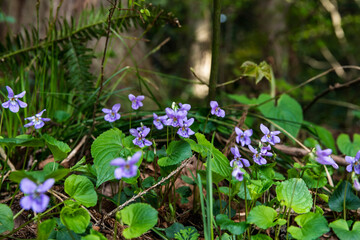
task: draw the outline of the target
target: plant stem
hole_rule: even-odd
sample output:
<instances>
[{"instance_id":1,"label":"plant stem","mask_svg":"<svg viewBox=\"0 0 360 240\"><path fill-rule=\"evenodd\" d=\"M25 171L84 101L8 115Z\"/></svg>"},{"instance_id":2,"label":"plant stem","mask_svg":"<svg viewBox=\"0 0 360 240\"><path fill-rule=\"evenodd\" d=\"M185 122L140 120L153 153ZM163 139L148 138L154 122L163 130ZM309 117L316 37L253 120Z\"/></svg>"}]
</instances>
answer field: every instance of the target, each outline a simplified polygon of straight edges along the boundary
<instances>
[{"instance_id":1,"label":"plant stem","mask_svg":"<svg viewBox=\"0 0 360 240\"><path fill-rule=\"evenodd\" d=\"M347 189L348 181L346 181L345 189L344 194L343 207L344 215L344 219L346 222L346 199Z\"/></svg>"},{"instance_id":2,"label":"plant stem","mask_svg":"<svg viewBox=\"0 0 360 240\"><path fill-rule=\"evenodd\" d=\"M316 192L315 190L314 202L313 205L314 205L313 208L313 212L315 213L316 200L317 196L318 188L320 177L320 175L317 182Z\"/></svg>"},{"instance_id":3,"label":"plant stem","mask_svg":"<svg viewBox=\"0 0 360 240\"><path fill-rule=\"evenodd\" d=\"M204 125L203 132L205 135L205 132L207 124L211 111L209 111L208 116L207 114L206 120Z\"/></svg>"}]
</instances>

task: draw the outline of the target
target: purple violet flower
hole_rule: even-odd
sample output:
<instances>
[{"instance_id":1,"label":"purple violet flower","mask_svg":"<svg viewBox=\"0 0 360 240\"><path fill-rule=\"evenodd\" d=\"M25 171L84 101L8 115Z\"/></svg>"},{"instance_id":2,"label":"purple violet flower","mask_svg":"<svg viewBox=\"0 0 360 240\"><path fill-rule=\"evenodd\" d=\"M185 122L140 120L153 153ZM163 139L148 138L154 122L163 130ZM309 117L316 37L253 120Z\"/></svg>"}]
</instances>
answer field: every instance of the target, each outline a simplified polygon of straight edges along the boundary
<instances>
[{"instance_id":1,"label":"purple violet flower","mask_svg":"<svg viewBox=\"0 0 360 240\"><path fill-rule=\"evenodd\" d=\"M138 167L136 164L139 160L141 157L142 153L141 151L137 151L132 157L129 156L127 160L126 160L122 158L117 158L111 161L109 165L116 166L119 168L116 168L114 174L116 179L126 178L130 178L136 176Z\"/></svg>"},{"instance_id":2,"label":"purple violet flower","mask_svg":"<svg viewBox=\"0 0 360 240\"><path fill-rule=\"evenodd\" d=\"M39 185L38 185L29 179L25 178L21 180L20 185L20 189L25 195L22 199L21 197L20 203L21 207L26 210L32 209L34 212L39 213L45 211L49 203L50 198L46 195L44 193L48 191L53 185L56 181L52 178L48 179L43 183Z\"/></svg>"},{"instance_id":3,"label":"purple violet flower","mask_svg":"<svg viewBox=\"0 0 360 240\"><path fill-rule=\"evenodd\" d=\"M148 135L149 131L150 133L150 128L146 127L147 126L143 126L136 129L130 129L130 133L134 136L135 136L135 139L133 141L134 145L136 145L142 148L146 146L150 146L152 145L151 141L150 141L144 138Z\"/></svg>"},{"instance_id":4,"label":"purple violet flower","mask_svg":"<svg viewBox=\"0 0 360 240\"><path fill-rule=\"evenodd\" d=\"M264 147L261 148L260 152L256 149L255 149L250 145L248 145L248 147L250 150L250 151L254 153L253 158L254 162L258 164L258 165L262 165L267 163L267 160L262 156L267 156L269 157L273 155L272 153L268 152L266 152L272 148L270 146Z\"/></svg>"},{"instance_id":5,"label":"purple violet flower","mask_svg":"<svg viewBox=\"0 0 360 240\"><path fill-rule=\"evenodd\" d=\"M179 108L180 111L184 111L188 112L191 108L191 105L189 104L185 104L179 103L180 110Z\"/></svg>"},{"instance_id":6,"label":"purple violet flower","mask_svg":"<svg viewBox=\"0 0 360 240\"><path fill-rule=\"evenodd\" d=\"M37 114L34 115L36 116L32 116L24 119L32 121L24 125L24 127L28 127L33 126L36 128L34 129L39 129L43 127L44 126L44 122L52 120L49 118L43 118L41 117L44 111L46 111L46 109L43 110Z\"/></svg>"},{"instance_id":7,"label":"purple violet flower","mask_svg":"<svg viewBox=\"0 0 360 240\"><path fill-rule=\"evenodd\" d=\"M146 98L142 95L140 95L136 97L132 94L129 94L128 97L129 99L132 103L132 108L135 110L140 109L138 108L143 106L143 105L142 101Z\"/></svg>"},{"instance_id":8,"label":"purple violet flower","mask_svg":"<svg viewBox=\"0 0 360 240\"><path fill-rule=\"evenodd\" d=\"M230 165L232 167L234 167L234 163L236 163L236 165L242 168L243 166L248 167L250 166L250 164L248 160L243 158L241 158L241 153L240 155L239 150L237 146L234 147L233 148L232 146L231 151L234 156L234 158L235 159L231 160Z\"/></svg>"},{"instance_id":9,"label":"purple violet flower","mask_svg":"<svg viewBox=\"0 0 360 240\"><path fill-rule=\"evenodd\" d=\"M235 167L232 172L232 176L234 177L239 181L243 181L243 177L244 173L242 172L240 167L239 166L235 166Z\"/></svg>"},{"instance_id":10,"label":"purple violet flower","mask_svg":"<svg viewBox=\"0 0 360 240\"><path fill-rule=\"evenodd\" d=\"M189 138L191 134L192 135L196 133L189 128L193 123L194 122L194 118L190 118L188 121L185 117L185 119L180 119L179 123L179 127L180 127L177 132L178 134L179 135L185 138Z\"/></svg>"},{"instance_id":11,"label":"purple violet flower","mask_svg":"<svg viewBox=\"0 0 360 240\"><path fill-rule=\"evenodd\" d=\"M355 157L345 156L345 160L350 164L348 165L347 165L346 169L348 172L352 172L352 169L354 169L354 171L356 174L360 174L360 164L359 166L360 162L359 163L360 155L360 151L358 151Z\"/></svg>"},{"instance_id":12,"label":"purple violet flower","mask_svg":"<svg viewBox=\"0 0 360 240\"><path fill-rule=\"evenodd\" d=\"M210 103L211 109L211 113L212 115L216 115L216 116L224 118L225 116L225 111L219 107L219 105L217 101L211 101Z\"/></svg>"},{"instance_id":13,"label":"purple violet flower","mask_svg":"<svg viewBox=\"0 0 360 240\"><path fill-rule=\"evenodd\" d=\"M241 146L250 145L251 143L250 135L252 137L253 131L254 130L250 129L243 131L237 127L235 127L235 131L237 135L236 138L236 142L241 144Z\"/></svg>"},{"instance_id":14,"label":"purple violet flower","mask_svg":"<svg viewBox=\"0 0 360 240\"><path fill-rule=\"evenodd\" d=\"M104 117L105 120L109 122L113 122L119 119L120 119L121 115L117 112L120 110L121 106L122 105L118 103L118 104L113 105L112 109L103 108L102 111L107 114Z\"/></svg>"},{"instance_id":15,"label":"purple violet flower","mask_svg":"<svg viewBox=\"0 0 360 240\"><path fill-rule=\"evenodd\" d=\"M261 124L260 127L260 128L264 135L261 139L262 142L267 142L271 144L271 145L275 145L276 143L280 143L280 139L277 135L281 133L280 131L276 131L270 132L270 131L265 125Z\"/></svg>"},{"instance_id":16,"label":"purple violet flower","mask_svg":"<svg viewBox=\"0 0 360 240\"><path fill-rule=\"evenodd\" d=\"M179 121L186 118L187 112L185 111L179 110L181 111L174 111L174 110L170 108L166 108L165 111L168 117L168 119L166 121L165 125L169 126L170 125L174 127L178 127L179 125Z\"/></svg>"},{"instance_id":17,"label":"purple violet flower","mask_svg":"<svg viewBox=\"0 0 360 240\"><path fill-rule=\"evenodd\" d=\"M158 116L157 114L153 113L153 119L154 117L153 123L155 127L159 130L163 129L163 126L164 120L165 122L168 117L167 115L163 116Z\"/></svg>"},{"instance_id":18,"label":"purple violet flower","mask_svg":"<svg viewBox=\"0 0 360 240\"><path fill-rule=\"evenodd\" d=\"M7 108L9 108L11 112L17 113L19 111L19 107L23 108L27 107L27 103L23 102L17 98L21 98L25 96L26 91L24 91L17 95L14 95L14 93L12 89L8 86L6 86L6 88L8 92L8 98L9 100L3 103L2 102L2 107Z\"/></svg>"},{"instance_id":19,"label":"purple violet flower","mask_svg":"<svg viewBox=\"0 0 360 240\"><path fill-rule=\"evenodd\" d=\"M320 163L320 164L327 165L331 165L334 167L332 168L338 169L338 165L336 163L331 157L332 150L330 149L321 150L320 146L318 144L316 147L316 161Z\"/></svg>"}]
</instances>

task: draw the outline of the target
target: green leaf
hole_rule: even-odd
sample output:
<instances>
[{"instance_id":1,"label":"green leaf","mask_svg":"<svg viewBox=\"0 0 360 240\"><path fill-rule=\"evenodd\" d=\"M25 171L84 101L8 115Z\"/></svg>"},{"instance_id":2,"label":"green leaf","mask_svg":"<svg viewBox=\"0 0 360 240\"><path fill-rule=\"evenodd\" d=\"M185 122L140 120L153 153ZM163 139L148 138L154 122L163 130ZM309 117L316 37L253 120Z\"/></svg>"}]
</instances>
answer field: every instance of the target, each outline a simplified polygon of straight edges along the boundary
<instances>
[{"instance_id":1,"label":"green leaf","mask_svg":"<svg viewBox=\"0 0 360 240\"><path fill-rule=\"evenodd\" d=\"M273 80L272 77L272 70L270 65L263 61L258 65L255 63L250 61L246 61L241 65L240 70L241 75L255 78L256 84L260 82L264 76L267 80L271 81Z\"/></svg>"},{"instance_id":2,"label":"green leaf","mask_svg":"<svg viewBox=\"0 0 360 240\"><path fill-rule=\"evenodd\" d=\"M324 128L320 126L315 126L314 130L316 135L317 135L322 143L328 148L332 149L334 154L337 154L336 146L335 145L335 141L333 137L331 132Z\"/></svg>"},{"instance_id":3,"label":"green leaf","mask_svg":"<svg viewBox=\"0 0 360 240\"><path fill-rule=\"evenodd\" d=\"M327 183L327 178L324 176L320 176L316 174L310 169L306 169L304 172L303 177L302 177L306 184L308 188L320 188L324 187Z\"/></svg>"},{"instance_id":4,"label":"green leaf","mask_svg":"<svg viewBox=\"0 0 360 240\"><path fill-rule=\"evenodd\" d=\"M343 212L344 196L346 190L346 195L345 202L346 208L352 210L357 210L360 206L360 199L353 193L352 189L352 185L351 183L347 181L343 181L337 186L332 195L329 199L329 206L332 211Z\"/></svg>"},{"instance_id":5,"label":"green leaf","mask_svg":"<svg viewBox=\"0 0 360 240\"><path fill-rule=\"evenodd\" d=\"M305 213L309 212L312 206L312 198L306 185L304 180L297 178L293 178L282 182L276 187L277 199L280 201L281 205L286 205L284 206L290 207L297 213Z\"/></svg>"},{"instance_id":6,"label":"green leaf","mask_svg":"<svg viewBox=\"0 0 360 240\"><path fill-rule=\"evenodd\" d=\"M214 157L213 158L211 165L212 171L213 171L226 178L230 178L229 177L231 173L231 168L229 164L229 160L216 148L206 139L204 135L200 133L196 133L195 135L198 143L196 144L193 140L189 139L183 139L186 141L190 144L192 150L201 154L203 158L207 157L208 153L212 153Z\"/></svg>"},{"instance_id":7,"label":"green leaf","mask_svg":"<svg viewBox=\"0 0 360 240\"><path fill-rule=\"evenodd\" d=\"M182 162L182 161L191 157L192 153L191 148L189 143L185 141L172 141L169 146L167 150L166 149L167 156L159 159L158 161L158 165L162 167L167 166L175 165Z\"/></svg>"},{"instance_id":8,"label":"green leaf","mask_svg":"<svg viewBox=\"0 0 360 240\"><path fill-rule=\"evenodd\" d=\"M216 217L216 224L220 226L221 230L228 230L230 233L235 235L239 235L243 234L246 230L248 226L249 225L245 222L234 222L233 220L229 219L227 215L223 214L218 214Z\"/></svg>"},{"instance_id":9,"label":"green leaf","mask_svg":"<svg viewBox=\"0 0 360 240\"><path fill-rule=\"evenodd\" d=\"M8 148L12 148L17 146L32 147L42 147L44 146L44 142L42 139L34 138L29 135L20 135L15 138L0 138L0 146L7 146Z\"/></svg>"},{"instance_id":10,"label":"green leaf","mask_svg":"<svg viewBox=\"0 0 360 240\"><path fill-rule=\"evenodd\" d=\"M358 221L355 222L350 232L349 227L347 223L344 219L339 219L329 224L329 225L333 230L338 237L342 240L360 240L360 222Z\"/></svg>"},{"instance_id":11,"label":"green leaf","mask_svg":"<svg viewBox=\"0 0 360 240\"><path fill-rule=\"evenodd\" d=\"M249 98L245 95L228 94L227 96L231 99L237 101L237 102L249 105L256 104L258 103L258 99L254 98Z\"/></svg>"},{"instance_id":12,"label":"green leaf","mask_svg":"<svg viewBox=\"0 0 360 240\"><path fill-rule=\"evenodd\" d=\"M65 206L67 207L63 207L60 213L60 216L61 222L71 230L72 230L76 233L84 233L86 229L90 222L90 216L86 209L80 208L73 208L69 207Z\"/></svg>"},{"instance_id":13,"label":"green leaf","mask_svg":"<svg viewBox=\"0 0 360 240\"><path fill-rule=\"evenodd\" d=\"M47 179L50 178L54 178L56 182L57 181L58 181L65 177L70 171L69 169L61 167L58 163L54 162L49 162L51 163L46 164L43 170L46 174L45 178Z\"/></svg>"},{"instance_id":14,"label":"green leaf","mask_svg":"<svg viewBox=\"0 0 360 240\"><path fill-rule=\"evenodd\" d=\"M352 143L348 134L343 134L343 133L338 136L337 141L336 141L340 151L344 154L348 156L355 156L358 151L359 151L360 147L360 135L358 134L354 134L353 137L353 141Z\"/></svg>"},{"instance_id":15,"label":"green leaf","mask_svg":"<svg viewBox=\"0 0 360 240\"><path fill-rule=\"evenodd\" d=\"M300 105L296 100L285 94L283 94L279 99L276 107L274 100L272 100L261 105L258 108L263 115L284 129L290 134L294 137L296 137L300 129L301 125L303 121L303 116L302 109ZM267 94L260 94L258 102L261 103L267 101L272 98Z\"/></svg>"},{"instance_id":16,"label":"green leaf","mask_svg":"<svg viewBox=\"0 0 360 240\"><path fill-rule=\"evenodd\" d=\"M176 222L169 227L165 229L165 233L167 237L172 239L173 238L176 236L174 235L180 231L180 230L185 229L184 225L180 223Z\"/></svg>"},{"instance_id":17,"label":"green leaf","mask_svg":"<svg viewBox=\"0 0 360 240\"><path fill-rule=\"evenodd\" d=\"M272 208L266 206L260 205L262 206L257 206L252 209L251 210L248 216L247 221L249 223L254 224L260 228L265 229L267 229L276 225L278 223L273 221L277 218L277 212ZM283 224L283 221L280 221L281 224Z\"/></svg>"},{"instance_id":18,"label":"green leaf","mask_svg":"<svg viewBox=\"0 0 360 240\"><path fill-rule=\"evenodd\" d=\"M272 240L272 238L267 235L263 234L259 234L251 236L251 240Z\"/></svg>"},{"instance_id":19,"label":"green leaf","mask_svg":"<svg viewBox=\"0 0 360 240\"><path fill-rule=\"evenodd\" d=\"M46 134L45 133L42 137L45 141L45 143L52 153L54 157L54 160L57 161L65 159L67 157L67 153L71 151L70 147L65 143L61 141L59 141L54 138L53 137Z\"/></svg>"},{"instance_id":20,"label":"green leaf","mask_svg":"<svg viewBox=\"0 0 360 240\"><path fill-rule=\"evenodd\" d=\"M37 240L45 240L49 239L49 237L52 231L55 227L56 226L56 222L55 219L50 219L43 221L39 226L38 231L38 235Z\"/></svg>"},{"instance_id":21,"label":"green leaf","mask_svg":"<svg viewBox=\"0 0 360 240\"><path fill-rule=\"evenodd\" d=\"M65 181L65 191L69 196L73 198L81 204L82 204L87 207L91 207L96 205L97 201L97 194L92 183L87 177L73 174L73 175L69 176Z\"/></svg>"},{"instance_id":22,"label":"green leaf","mask_svg":"<svg viewBox=\"0 0 360 240\"><path fill-rule=\"evenodd\" d=\"M192 192L189 186L182 186L178 188L177 187L176 191L181 197L181 203L183 204L188 203L188 199L186 199L192 195Z\"/></svg>"},{"instance_id":23,"label":"green leaf","mask_svg":"<svg viewBox=\"0 0 360 240\"><path fill-rule=\"evenodd\" d=\"M125 159L129 156L131 156L140 149L129 145L129 137L125 138L125 134L117 128L113 128L103 133L95 139L91 147L91 153L94 159L94 163L93 168L95 170L97 178L96 187L98 187L103 183L109 180L115 179L114 171L116 167L109 165L111 161L116 158L121 157ZM139 161L137 165L140 165L141 161Z\"/></svg>"},{"instance_id":24,"label":"green leaf","mask_svg":"<svg viewBox=\"0 0 360 240\"><path fill-rule=\"evenodd\" d=\"M249 193L251 197L251 199L256 199L260 197L265 192L273 185L273 181L266 179L262 180L249 180L250 184L247 184L247 188L249 189Z\"/></svg>"},{"instance_id":25,"label":"green leaf","mask_svg":"<svg viewBox=\"0 0 360 240\"><path fill-rule=\"evenodd\" d=\"M301 227L290 226L288 230L295 239L302 239L307 240L316 239L323 235L323 234L328 232L331 229L329 229L327 221L321 214L309 212L305 214L297 216L295 219L296 223Z\"/></svg>"},{"instance_id":26,"label":"green leaf","mask_svg":"<svg viewBox=\"0 0 360 240\"><path fill-rule=\"evenodd\" d=\"M98 232L93 229L91 229L90 232L90 234L86 236L81 238L81 240L107 240L107 238L103 236L100 232Z\"/></svg>"},{"instance_id":27,"label":"green leaf","mask_svg":"<svg viewBox=\"0 0 360 240\"><path fill-rule=\"evenodd\" d=\"M8 206L4 204L0 204L0 233L2 233L6 231L11 231L14 227L13 214L11 210Z\"/></svg>"},{"instance_id":28,"label":"green leaf","mask_svg":"<svg viewBox=\"0 0 360 240\"><path fill-rule=\"evenodd\" d=\"M9 178L12 181L18 183L20 183L23 178L28 178L33 181L39 183L41 183L45 181L47 172L41 171L31 171L19 170L17 171L11 172Z\"/></svg>"},{"instance_id":29,"label":"green leaf","mask_svg":"<svg viewBox=\"0 0 360 240\"><path fill-rule=\"evenodd\" d=\"M130 226L123 231L123 236L128 239L133 238L139 237L153 227L154 227L158 220L158 212L148 204L140 203L135 203L128 206L121 210L120 214L122 222Z\"/></svg>"}]
</instances>

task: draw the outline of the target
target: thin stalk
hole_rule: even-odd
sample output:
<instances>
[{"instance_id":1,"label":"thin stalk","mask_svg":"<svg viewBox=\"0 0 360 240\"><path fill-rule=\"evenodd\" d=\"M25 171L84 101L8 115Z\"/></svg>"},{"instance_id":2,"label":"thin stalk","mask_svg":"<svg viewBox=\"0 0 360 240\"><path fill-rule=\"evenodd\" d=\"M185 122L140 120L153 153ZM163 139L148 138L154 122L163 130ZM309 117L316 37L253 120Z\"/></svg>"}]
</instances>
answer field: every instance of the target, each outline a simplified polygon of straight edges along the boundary
<instances>
[{"instance_id":1,"label":"thin stalk","mask_svg":"<svg viewBox=\"0 0 360 240\"><path fill-rule=\"evenodd\" d=\"M206 119L203 130L203 133L205 133L207 123L211 112L210 110L206 118Z\"/></svg>"},{"instance_id":2,"label":"thin stalk","mask_svg":"<svg viewBox=\"0 0 360 240\"><path fill-rule=\"evenodd\" d=\"M344 215L344 219L346 222L346 201L347 187L348 181L346 181L345 189L344 194L343 207Z\"/></svg>"},{"instance_id":3,"label":"thin stalk","mask_svg":"<svg viewBox=\"0 0 360 240\"><path fill-rule=\"evenodd\" d=\"M244 177L244 187L245 199L244 197L245 203L245 221L247 221L248 212L247 203L247 195L246 188L247 190L246 184L246 180ZM249 227L248 229L247 227L247 231L249 239L251 238L250 231Z\"/></svg>"},{"instance_id":4,"label":"thin stalk","mask_svg":"<svg viewBox=\"0 0 360 240\"><path fill-rule=\"evenodd\" d=\"M205 209L204 198L202 190L203 190L202 186L201 177L199 173L197 173L197 177L198 181L197 180L199 186L199 190L200 200L202 215L203 220L204 234L206 240L209 239L208 231L208 227L206 223L206 216Z\"/></svg>"},{"instance_id":5,"label":"thin stalk","mask_svg":"<svg viewBox=\"0 0 360 240\"><path fill-rule=\"evenodd\" d=\"M314 198L313 209L314 214L315 212L316 200L317 196L318 188L320 177L320 175L317 182L317 184Z\"/></svg>"}]
</instances>

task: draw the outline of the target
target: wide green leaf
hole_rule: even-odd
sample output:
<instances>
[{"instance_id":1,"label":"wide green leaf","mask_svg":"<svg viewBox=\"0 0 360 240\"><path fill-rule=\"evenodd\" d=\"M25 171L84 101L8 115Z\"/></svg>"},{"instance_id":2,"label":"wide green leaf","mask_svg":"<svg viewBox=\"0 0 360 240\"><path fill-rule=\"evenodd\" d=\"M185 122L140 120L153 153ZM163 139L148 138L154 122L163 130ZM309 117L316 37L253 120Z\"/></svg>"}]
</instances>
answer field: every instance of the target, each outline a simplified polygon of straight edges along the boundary
<instances>
[{"instance_id":1,"label":"wide green leaf","mask_svg":"<svg viewBox=\"0 0 360 240\"><path fill-rule=\"evenodd\" d=\"M204 135L200 133L196 133L195 135L198 143L196 144L193 140L189 139L183 139L186 141L190 144L192 150L201 154L204 158L208 156L209 153L213 154L212 165L211 164L212 171L216 172L217 173L226 178L230 178L229 177L231 173L231 168L229 164L229 160L212 144L206 139Z\"/></svg>"},{"instance_id":2,"label":"wide green leaf","mask_svg":"<svg viewBox=\"0 0 360 240\"><path fill-rule=\"evenodd\" d=\"M334 154L337 154L337 150L335 145L335 141L331 132L328 130L320 126L315 126L313 131L319 138L322 143L328 148L332 149Z\"/></svg>"},{"instance_id":3,"label":"wide green leaf","mask_svg":"<svg viewBox=\"0 0 360 240\"><path fill-rule=\"evenodd\" d=\"M353 141L352 143L348 134L346 134L343 133L339 135L336 142L340 151L344 154L350 156L355 156L356 154L360 149L360 135L358 134L354 134L353 137Z\"/></svg>"},{"instance_id":4,"label":"wide green leaf","mask_svg":"<svg viewBox=\"0 0 360 240\"><path fill-rule=\"evenodd\" d=\"M302 239L307 240L316 239L323 235L323 234L328 232L331 229L329 229L327 221L321 214L309 212L305 214L297 216L295 219L296 223L301 227L290 226L288 230L295 239Z\"/></svg>"},{"instance_id":5,"label":"wide green leaf","mask_svg":"<svg viewBox=\"0 0 360 240\"><path fill-rule=\"evenodd\" d=\"M272 208L266 206L260 205L262 206L257 206L252 209L251 210L248 216L247 221L249 223L254 224L260 228L265 229L267 229L276 225L277 224L282 225L286 223L286 220L282 219L280 219L274 222L277 216L277 212Z\"/></svg>"},{"instance_id":6,"label":"wide green leaf","mask_svg":"<svg viewBox=\"0 0 360 240\"><path fill-rule=\"evenodd\" d=\"M107 240L107 238L103 236L100 232L95 231L94 229L90 229L90 234L84 237L81 237L81 240Z\"/></svg>"},{"instance_id":7,"label":"wide green leaf","mask_svg":"<svg viewBox=\"0 0 360 240\"><path fill-rule=\"evenodd\" d=\"M42 147L44 146L44 142L42 139L36 138L31 137L33 136L27 135L20 135L15 138L0 138L0 146L6 146L10 148L18 146L31 147Z\"/></svg>"},{"instance_id":8,"label":"wide green leaf","mask_svg":"<svg viewBox=\"0 0 360 240\"><path fill-rule=\"evenodd\" d=\"M222 214L218 214L216 217L216 224L220 226L221 230L228 230L231 234L235 235L239 235L243 234L246 230L248 226L249 225L245 222L234 222L233 220L229 219L228 215Z\"/></svg>"},{"instance_id":9,"label":"wide green leaf","mask_svg":"<svg viewBox=\"0 0 360 240\"><path fill-rule=\"evenodd\" d=\"M66 193L80 203L87 207L91 207L96 205L97 201L97 194L92 183L87 177L73 174L74 175L69 176L65 181L65 186L64 188Z\"/></svg>"},{"instance_id":10,"label":"wide green leaf","mask_svg":"<svg viewBox=\"0 0 360 240\"><path fill-rule=\"evenodd\" d=\"M140 236L146 232L153 227L154 227L158 220L158 212L148 204L140 203L135 203L128 206L121 210L119 214L122 222L130 226L123 231L123 236L128 239L132 238L136 238Z\"/></svg>"},{"instance_id":11,"label":"wide green leaf","mask_svg":"<svg viewBox=\"0 0 360 240\"><path fill-rule=\"evenodd\" d=\"M98 187L103 183L109 180L115 179L114 172L116 167L109 165L111 161L116 158L121 157L125 159L135 153L139 148L129 145L131 144L130 136L126 138L124 134L118 128L113 128L103 133L95 139L91 147L91 154L94 159L94 163L93 168L95 170L97 178L96 187ZM138 164L142 163L139 160Z\"/></svg>"},{"instance_id":12,"label":"wide green leaf","mask_svg":"<svg viewBox=\"0 0 360 240\"><path fill-rule=\"evenodd\" d=\"M0 233L2 233L6 231L11 231L14 227L13 214L11 210L8 206L4 204L0 204Z\"/></svg>"},{"instance_id":13,"label":"wide green leaf","mask_svg":"<svg viewBox=\"0 0 360 240\"><path fill-rule=\"evenodd\" d=\"M38 235L37 240L45 240L49 239L49 237L52 231L55 227L56 226L56 222L55 219L50 219L43 221L39 226L38 231Z\"/></svg>"},{"instance_id":14,"label":"wide green leaf","mask_svg":"<svg viewBox=\"0 0 360 240\"><path fill-rule=\"evenodd\" d=\"M333 230L340 240L360 240L360 222L358 221L355 222L353 226L351 232L347 223L344 219L339 219L329 224L329 225Z\"/></svg>"},{"instance_id":15,"label":"wide green leaf","mask_svg":"<svg viewBox=\"0 0 360 240\"><path fill-rule=\"evenodd\" d=\"M168 149L166 150L167 156L159 159L158 164L163 167L164 166L168 166L175 165L182 162L182 161L191 157L192 155L191 147L189 143L185 141L172 141L169 145Z\"/></svg>"},{"instance_id":16,"label":"wide green leaf","mask_svg":"<svg viewBox=\"0 0 360 240\"><path fill-rule=\"evenodd\" d=\"M346 192L345 203L346 209L355 210L357 210L360 206L360 199L353 193L352 189L352 185L351 183L347 181L343 181L338 185L329 199L329 205L330 209L334 211L341 212L343 211L345 190Z\"/></svg>"},{"instance_id":17,"label":"wide green leaf","mask_svg":"<svg viewBox=\"0 0 360 240\"><path fill-rule=\"evenodd\" d=\"M301 125L303 121L303 116L302 109L300 105L296 100L285 94L281 95L275 107L275 100L268 101L271 97L267 94L261 94L258 99L259 104L260 103L267 101L266 103L259 106L258 108L263 115L284 129L290 134L294 137L296 137L300 129Z\"/></svg>"},{"instance_id":18,"label":"wide green leaf","mask_svg":"<svg viewBox=\"0 0 360 240\"><path fill-rule=\"evenodd\" d=\"M73 208L66 206L64 207L63 207L60 213L60 216L61 222L71 230L72 230L76 233L84 233L86 229L90 222L90 216L86 209L80 208Z\"/></svg>"},{"instance_id":19,"label":"wide green leaf","mask_svg":"<svg viewBox=\"0 0 360 240\"><path fill-rule=\"evenodd\" d=\"M310 193L303 179L297 178L293 178L282 182L276 187L277 198L281 204L291 208L297 213L305 213L309 212L312 206L312 198Z\"/></svg>"},{"instance_id":20,"label":"wide green leaf","mask_svg":"<svg viewBox=\"0 0 360 240\"><path fill-rule=\"evenodd\" d=\"M54 160L57 161L65 159L67 157L67 153L71 151L71 148L65 143L61 141L57 140L51 136L44 134L42 137L45 141L46 146L49 148L52 153L54 157Z\"/></svg>"}]
</instances>

